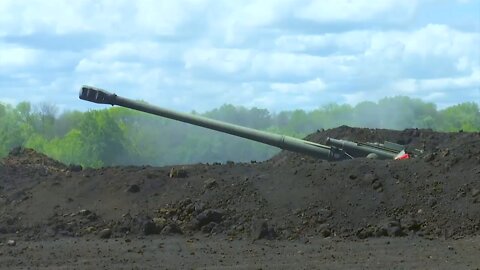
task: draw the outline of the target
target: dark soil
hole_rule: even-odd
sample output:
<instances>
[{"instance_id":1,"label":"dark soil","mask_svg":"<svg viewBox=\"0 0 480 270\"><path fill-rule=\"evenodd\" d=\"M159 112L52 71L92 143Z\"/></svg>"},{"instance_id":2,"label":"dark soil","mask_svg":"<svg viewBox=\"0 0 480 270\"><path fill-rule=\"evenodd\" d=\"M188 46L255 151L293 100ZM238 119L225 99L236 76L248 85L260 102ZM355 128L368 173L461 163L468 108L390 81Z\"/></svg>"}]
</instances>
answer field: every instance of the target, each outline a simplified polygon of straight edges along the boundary
<instances>
[{"instance_id":1,"label":"dark soil","mask_svg":"<svg viewBox=\"0 0 480 270\"><path fill-rule=\"evenodd\" d=\"M84 239L150 237L169 235L185 237L223 237L232 241L244 239L289 240L300 241L313 237L341 239L345 241L383 237L411 237L415 239L454 239L479 236L480 229L480 133L440 133L429 130L408 130L400 131L341 127L308 135L307 140L324 144L326 137L366 142L382 142L386 140L407 145L411 149L422 149L424 153L409 160L373 160L364 158L335 162L328 162L288 152L282 152L266 162L185 165L162 167L112 167L96 169L83 169L79 166L62 164L32 150L20 148L14 150L0 162L0 240L43 241L62 238Z\"/></svg>"}]
</instances>

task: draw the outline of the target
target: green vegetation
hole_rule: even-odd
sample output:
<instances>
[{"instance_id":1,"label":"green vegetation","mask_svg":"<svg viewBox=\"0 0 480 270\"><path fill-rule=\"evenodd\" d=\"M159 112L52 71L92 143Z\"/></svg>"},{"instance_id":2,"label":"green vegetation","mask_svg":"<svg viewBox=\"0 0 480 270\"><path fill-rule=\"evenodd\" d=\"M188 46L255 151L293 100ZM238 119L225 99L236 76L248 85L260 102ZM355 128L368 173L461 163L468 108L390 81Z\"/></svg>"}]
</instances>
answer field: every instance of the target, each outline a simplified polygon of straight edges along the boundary
<instances>
[{"instance_id":1,"label":"green vegetation","mask_svg":"<svg viewBox=\"0 0 480 270\"><path fill-rule=\"evenodd\" d=\"M96 167L123 164L143 164L162 165L233 160L235 161L264 160L276 153L279 149L186 124L117 107L85 112L64 112L59 115L55 106L47 104L32 107L29 103L23 102L15 106L0 104L0 155L4 156L15 146L31 147L65 163L73 163ZM287 111L273 114L264 109L238 107L226 105L203 114L208 117L267 131L301 137L318 129L325 129L345 125L360 127L398 129L411 128L429 128L440 131L480 131L480 111L477 103L469 102L438 110L434 104L406 97L383 98L378 103L363 102L355 106L330 104L309 112L301 110Z\"/></svg>"}]
</instances>

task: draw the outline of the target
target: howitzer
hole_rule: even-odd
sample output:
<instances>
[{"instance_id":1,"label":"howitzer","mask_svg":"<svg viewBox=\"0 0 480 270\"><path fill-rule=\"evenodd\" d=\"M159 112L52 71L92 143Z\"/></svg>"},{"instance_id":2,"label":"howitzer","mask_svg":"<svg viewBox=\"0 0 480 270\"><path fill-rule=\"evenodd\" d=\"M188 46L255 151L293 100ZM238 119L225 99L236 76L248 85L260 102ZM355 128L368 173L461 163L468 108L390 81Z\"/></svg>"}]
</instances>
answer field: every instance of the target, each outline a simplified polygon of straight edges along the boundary
<instances>
[{"instance_id":1,"label":"howitzer","mask_svg":"<svg viewBox=\"0 0 480 270\"><path fill-rule=\"evenodd\" d=\"M275 134L199 116L170 110L147 104L122 97L99 88L88 86L82 86L79 96L80 99L101 104L105 104L116 105L180 121L248 139L277 147L282 149L304 154L326 160L332 161L356 158L361 157L371 157L381 159L395 159L399 157L405 158L404 146L388 142L383 144L373 143L360 143L329 138L327 140L327 145L320 144L283 135Z\"/></svg>"}]
</instances>

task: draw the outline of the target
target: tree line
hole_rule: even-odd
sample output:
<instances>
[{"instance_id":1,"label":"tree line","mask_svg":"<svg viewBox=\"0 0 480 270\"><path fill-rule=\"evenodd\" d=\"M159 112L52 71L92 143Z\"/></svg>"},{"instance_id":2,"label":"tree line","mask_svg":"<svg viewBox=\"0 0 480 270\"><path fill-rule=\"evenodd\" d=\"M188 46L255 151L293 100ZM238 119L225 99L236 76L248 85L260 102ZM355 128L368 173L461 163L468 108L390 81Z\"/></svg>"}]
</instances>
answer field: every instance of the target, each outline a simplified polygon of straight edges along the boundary
<instances>
[{"instance_id":1,"label":"tree line","mask_svg":"<svg viewBox=\"0 0 480 270\"><path fill-rule=\"evenodd\" d=\"M94 167L129 164L134 165L165 165L210 162L264 160L277 153L279 149L258 143L183 123L117 107L83 112L77 111L66 111L59 113L56 106L46 103L34 105L24 101L14 106L0 103L0 156L5 156L13 147L20 146L32 148L67 164L71 163ZM343 104L329 104L310 111L298 110L273 113L265 109L236 106L228 104L201 114L207 117L266 131L298 137L302 137L319 129L326 129L344 125L359 127L397 129L414 128L427 128L439 131L451 132L460 131L480 131L480 113L478 104L474 102L466 102L443 109L437 109L435 104L402 96L381 99L377 102L365 101L354 106Z\"/></svg>"}]
</instances>

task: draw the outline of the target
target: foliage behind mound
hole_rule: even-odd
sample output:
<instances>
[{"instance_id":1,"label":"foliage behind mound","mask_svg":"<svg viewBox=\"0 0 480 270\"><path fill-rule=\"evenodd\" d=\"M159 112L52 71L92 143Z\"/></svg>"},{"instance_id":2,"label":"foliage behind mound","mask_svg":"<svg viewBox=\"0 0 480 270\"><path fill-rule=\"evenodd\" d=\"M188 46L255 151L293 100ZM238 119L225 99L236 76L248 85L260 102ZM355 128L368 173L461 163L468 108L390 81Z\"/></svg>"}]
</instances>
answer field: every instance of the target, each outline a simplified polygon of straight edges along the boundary
<instances>
[{"instance_id":1,"label":"foliage behind mound","mask_svg":"<svg viewBox=\"0 0 480 270\"><path fill-rule=\"evenodd\" d=\"M31 103L23 102L14 107L0 104L0 156L6 155L11 148L18 146L31 147L65 163L74 163L96 167L124 164L142 164L161 165L232 160L237 161L264 160L276 153L278 149L242 139L182 123L118 107L85 112L69 111L58 114L55 105L43 104L32 108ZM396 129L413 128L429 128L439 131L480 131L480 113L478 105L472 102L459 104L439 111L434 104L406 97L383 98L377 102L362 102L355 106L330 104L311 111L296 110L271 113L266 109L237 107L232 105L226 105L204 113L204 116L267 131L301 137L318 129L325 129L344 125L359 127Z\"/></svg>"}]
</instances>

